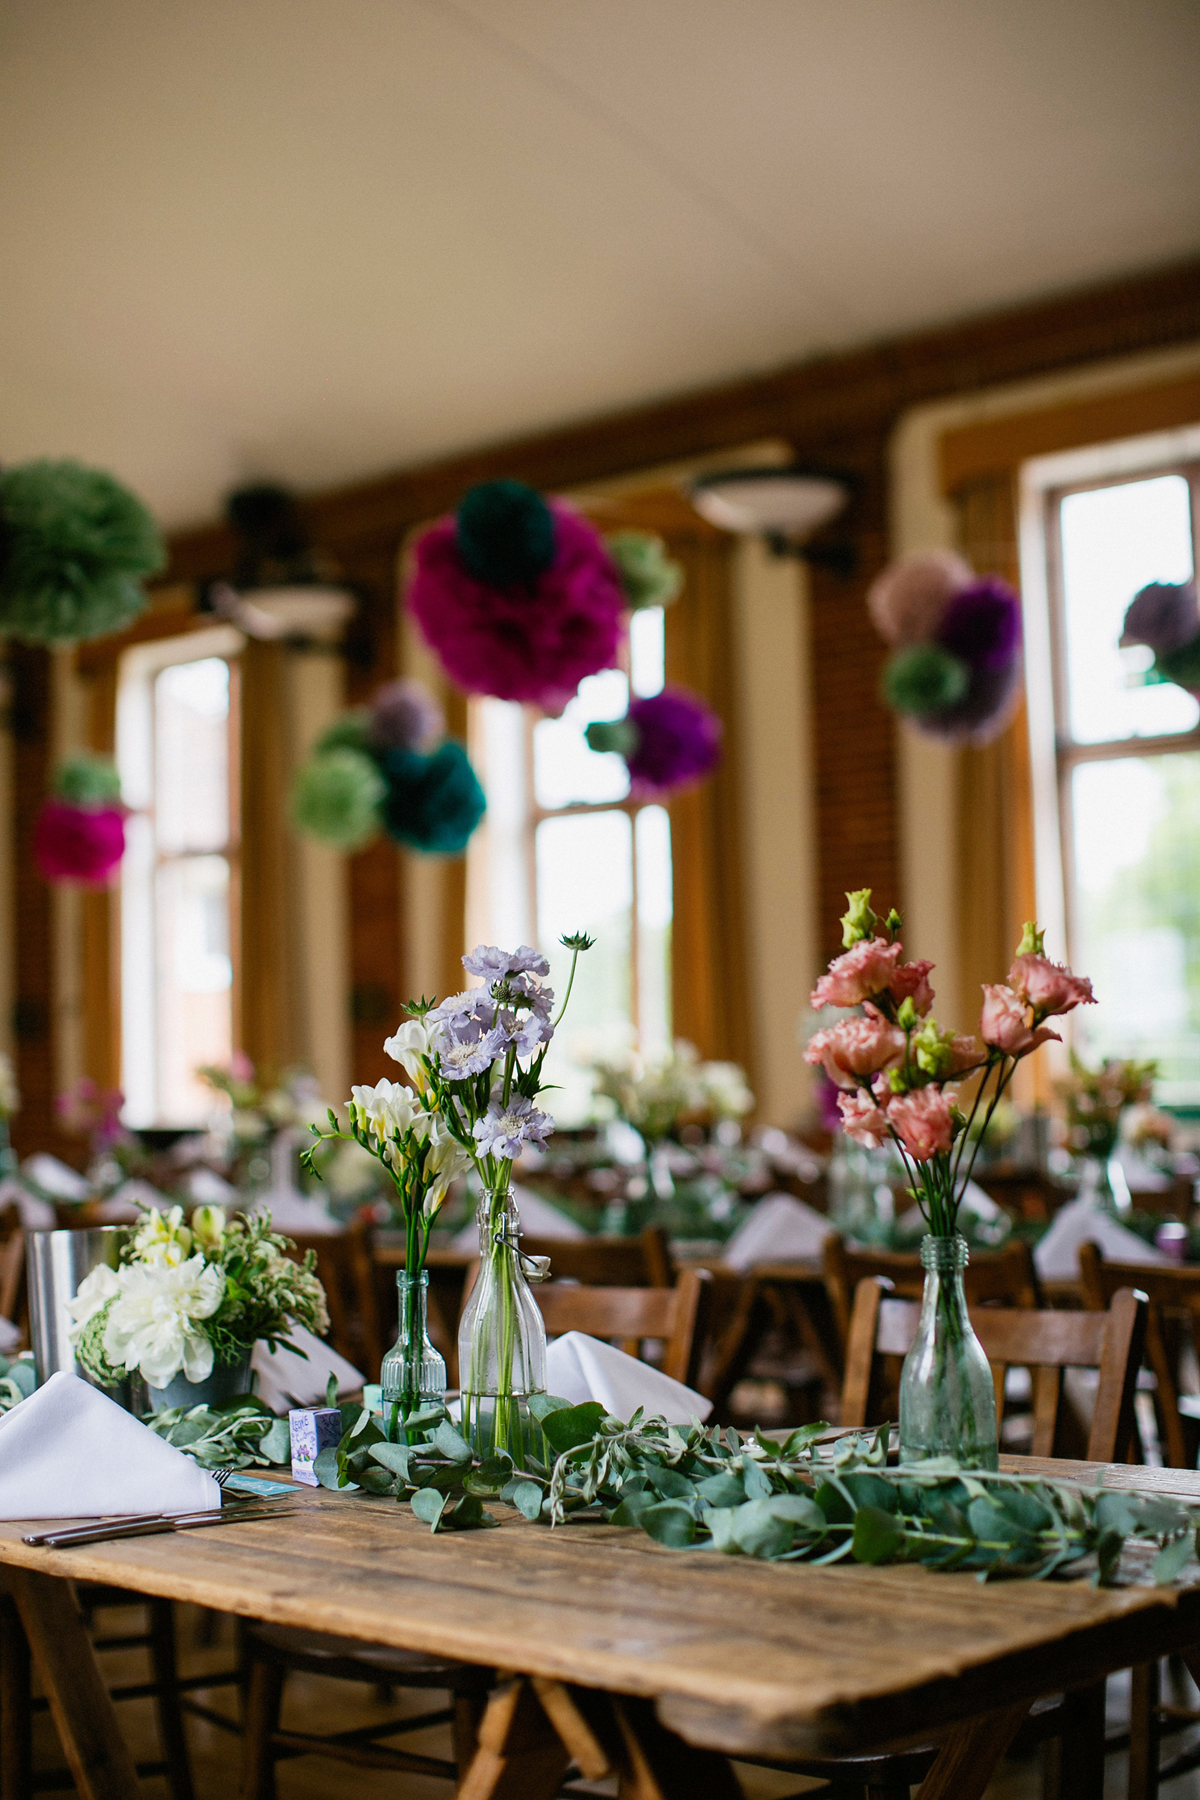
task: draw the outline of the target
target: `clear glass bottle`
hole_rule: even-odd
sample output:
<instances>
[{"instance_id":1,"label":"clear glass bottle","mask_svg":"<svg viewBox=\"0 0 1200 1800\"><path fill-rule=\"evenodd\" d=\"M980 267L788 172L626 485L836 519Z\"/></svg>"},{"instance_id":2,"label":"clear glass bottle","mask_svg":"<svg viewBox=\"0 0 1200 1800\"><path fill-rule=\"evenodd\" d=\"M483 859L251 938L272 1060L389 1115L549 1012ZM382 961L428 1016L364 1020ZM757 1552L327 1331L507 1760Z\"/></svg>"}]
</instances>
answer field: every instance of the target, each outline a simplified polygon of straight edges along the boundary
<instances>
[{"instance_id":1,"label":"clear glass bottle","mask_svg":"<svg viewBox=\"0 0 1200 1800\"><path fill-rule=\"evenodd\" d=\"M480 1269L459 1326L459 1365L463 1434L482 1457L505 1450L519 1468L531 1457L544 1462L546 1451L539 1426L528 1411L528 1396L546 1391L546 1337L543 1319L529 1286L529 1275L539 1278L546 1272L536 1259L525 1258L519 1250L519 1214L510 1189L483 1193L477 1215L480 1240Z\"/></svg>"},{"instance_id":2,"label":"clear glass bottle","mask_svg":"<svg viewBox=\"0 0 1200 1800\"><path fill-rule=\"evenodd\" d=\"M951 1237L925 1236L920 1249L925 1278L921 1313L916 1337L904 1361L900 1385L900 1458L905 1463L950 1456L965 1468L997 1469L998 1447L994 1385L991 1368L969 1320L962 1275L968 1260L968 1245L958 1234Z\"/></svg>"},{"instance_id":3,"label":"clear glass bottle","mask_svg":"<svg viewBox=\"0 0 1200 1800\"><path fill-rule=\"evenodd\" d=\"M444 1401L447 1382L446 1362L429 1339L427 1327L428 1273L423 1269L414 1276L405 1269L397 1273L399 1328L396 1342L383 1358L380 1381L385 1424L389 1421L393 1407L399 1405L399 1421L428 1404Z\"/></svg>"},{"instance_id":4,"label":"clear glass bottle","mask_svg":"<svg viewBox=\"0 0 1200 1800\"><path fill-rule=\"evenodd\" d=\"M1132 1209L1130 1191L1123 1166L1115 1156L1089 1156L1082 1157L1080 1164L1080 1175L1077 1199L1086 1199L1099 1210L1113 1217L1127 1217Z\"/></svg>"}]
</instances>

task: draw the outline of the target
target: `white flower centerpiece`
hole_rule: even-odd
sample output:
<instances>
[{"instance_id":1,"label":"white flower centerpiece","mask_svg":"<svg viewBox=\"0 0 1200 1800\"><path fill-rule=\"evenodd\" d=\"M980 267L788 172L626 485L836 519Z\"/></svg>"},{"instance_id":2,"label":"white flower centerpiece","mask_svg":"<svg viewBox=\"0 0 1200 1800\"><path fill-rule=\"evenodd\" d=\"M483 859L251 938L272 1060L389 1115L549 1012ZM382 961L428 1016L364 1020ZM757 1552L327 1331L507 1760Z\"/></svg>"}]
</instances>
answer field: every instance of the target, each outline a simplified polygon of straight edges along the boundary
<instances>
[{"instance_id":1,"label":"white flower centerpiece","mask_svg":"<svg viewBox=\"0 0 1200 1800\"><path fill-rule=\"evenodd\" d=\"M315 1273L311 1250L300 1264L286 1256L289 1240L272 1232L269 1213L247 1218L208 1205L196 1209L188 1225L179 1206L164 1214L154 1207L145 1212L122 1252L119 1267L99 1266L86 1277L68 1307L73 1323L70 1335L80 1367L99 1384L115 1388L135 1374L147 1384L151 1409L229 1398L248 1389L250 1355L256 1342L287 1344L289 1331L298 1324L322 1336L329 1327L324 1290Z\"/></svg>"}]
</instances>

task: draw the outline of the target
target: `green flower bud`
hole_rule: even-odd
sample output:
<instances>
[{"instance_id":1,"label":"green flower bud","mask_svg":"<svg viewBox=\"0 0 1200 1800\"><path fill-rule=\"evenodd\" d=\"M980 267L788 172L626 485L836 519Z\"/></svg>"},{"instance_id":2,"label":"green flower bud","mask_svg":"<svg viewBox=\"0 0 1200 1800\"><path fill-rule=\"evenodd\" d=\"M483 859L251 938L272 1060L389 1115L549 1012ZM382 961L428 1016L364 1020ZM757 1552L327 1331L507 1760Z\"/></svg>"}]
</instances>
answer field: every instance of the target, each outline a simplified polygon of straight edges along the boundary
<instances>
[{"instance_id":1,"label":"green flower bud","mask_svg":"<svg viewBox=\"0 0 1200 1800\"><path fill-rule=\"evenodd\" d=\"M874 936L878 922L877 916L871 908L870 903L872 889L865 889L847 893L848 909L841 919L843 930L842 944L847 950L857 943Z\"/></svg>"},{"instance_id":2,"label":"green flower bud","mask_svg":"<svg viewBox=\"0 0 1200 1800\"><path fill-rule=\"evenodd\" d=\"M901 1028L907 1032L913 1030L917 1024L918 1016L910 995L903 1000L897 1012L897 1022Z\"/></svg>"},{"instance_id":3,"label":"green flower bud","mask_svg":"<svg viewBox=\"0 0 1200 1800\"><path fill-rule=\"evenodd\" d=\"M1024 925L1023 935L1016 952L1018 956L1030 954L1040 955L1044 954L1044 931L1039 930L1035 921L1027 921Z\"/></svg>"}]
</instances>

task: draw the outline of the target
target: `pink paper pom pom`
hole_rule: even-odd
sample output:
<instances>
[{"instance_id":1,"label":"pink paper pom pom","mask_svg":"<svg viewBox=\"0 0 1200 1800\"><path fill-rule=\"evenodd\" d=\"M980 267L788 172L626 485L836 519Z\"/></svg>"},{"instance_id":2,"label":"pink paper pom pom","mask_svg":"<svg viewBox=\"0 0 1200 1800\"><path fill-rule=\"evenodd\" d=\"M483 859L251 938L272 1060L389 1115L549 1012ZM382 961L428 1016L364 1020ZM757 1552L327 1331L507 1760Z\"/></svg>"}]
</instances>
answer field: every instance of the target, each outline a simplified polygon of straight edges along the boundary
<instances>
[{"instance_id":1,"label":"pink paper pom pom","mask_svg":"<svg viewBox=\"0 0 1200 1800\"><path fill-rule=\"evenodd\" d=\"M625 599L619 576L599 534L570 508L552 500L556 546L553 564L532 583L502 590L484 585L469 575L458 552L455 520L445 518L423 535L416 547L416 567L407 601L426 638L452 679L466 691L540 705L547 713L560 713L584 677L616 664Z\"/></svg>"},{"instance_id":2,"label":"pink paper pom pom","mask_svg":"<svg viewBox=\"0 0 1200 1800\"><path fill-rule=\"evenodd\" d=\"M868 591L867 605L880 636L895 646L915 643L935 637L947 606L956 593L976 579L970 567L961 557L947 550L932 550L903 557L883 571Z\"/></svg>"},{"instance_id":3,"label":"pink paper pom pom","mask_svg":"<svg viewBox=\"0 0 1200 1800\"><path fill-rule=\"evenodd\" d=\"M39 871L48 882L102 883L121 860L124 850L124 809L113 807L85 808L61 800L49 800L43 807L36 821L33 838L33 857Z\"/></svg>"}]
</instances>

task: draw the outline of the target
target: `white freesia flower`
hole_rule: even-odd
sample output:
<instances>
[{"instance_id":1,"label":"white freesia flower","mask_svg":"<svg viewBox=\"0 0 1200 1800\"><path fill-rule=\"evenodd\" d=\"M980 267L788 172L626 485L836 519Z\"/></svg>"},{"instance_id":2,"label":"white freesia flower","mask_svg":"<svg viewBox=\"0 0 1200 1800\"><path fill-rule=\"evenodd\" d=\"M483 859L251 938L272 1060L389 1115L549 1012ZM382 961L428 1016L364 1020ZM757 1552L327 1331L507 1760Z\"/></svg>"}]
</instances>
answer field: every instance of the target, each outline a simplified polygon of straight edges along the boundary
<instances>
[{"instance_id":1,"label":"white freesia flower","mask_svg":"<svg viewBox=\"0 0 1200 1800\"><path fill-rule=\"evenodd\" d=\"M404 1084L384 1080L372 1087L355 1085L351 1090L353 1104L380 1140L390 1139L394 1130L406 1134L421 1118L427 1118L417 1096Z\"/></svg>"},{"instance_id":2,"label":"white freesia flower","mask_svg":"<svg viewBox=\"0 0 1200 1800\"><path fill-rule=\"evenodd\" d=\"M225 1295L226 1279L223 1269L198 1254L175 1264L162 1257L125 1266L118 1275L119 1289L108 1315L102 1344L108 1364L130 1373L138 1369L151 1387L164 1388L181 1370L191 1382L203 1381L211 1373L214 1359L213 1345L198 1323L216 1313Z\"/></svg>"},{"instance_id":3,"label":"white freesia flower","mask_svg":"<svg viewBox=\"0 0 1200 1800\"><path fill-rule=\"evenodd\" d=\"M209 1255L219 1252L227 1226L227 1214L225 1208L215 1205L207 1204L197 1207L193 1212L191 1224L192 1233L196 1246Z\"/></svg>"},{"instance_id":4,"label":"white freesia flower","mask_svg":"<svg viewBox=\"0 0 1200 1800\"><path fill-rule=\"evenodd\" d=\"M449 1188L455 1179L468 1171L472 1164L472 1156L451 1135L439 1118L434 1117L431 1122L431 1146L426 1165L427 1174L431 1179L425 1198L425 1212L430 1218L437 1213L444 1201Z\"/></svg>"},{"instance_id":5,"label":"white freesia flower","mask_svg":"<svg viewBox=\"0 0 1200 1800\"><path fill-rule=\"evenodd\" d=\"M85 1327L110 1299L120 1292L120 1279L117 1271L106 1264L100 1264L89 1273L80 1284L74 1298L66 1302L66 1309L74 1322L68 1333L71 1344L77 1344Z\"/></svg>"},{"instance_id":6,"label":"white freesia flower","mask_svg":"<svg viewBox=\"0 0 1200 1800\"><path fill-rule=\"evenodd\" d=\"M176 1205L165 1214L152 1206L144 1215L133 1240L133 1251L137 1257L146 1259L153 1258L176 1264L182 1263L192 1252L192 1232L183 1222L183 1208Z\"/></svg>"},{"instance_id":7,"label":"white freesia flower","mask_svg":"<svg viewBox=\"0 0 1200 1800\"><path fill-rule=\"evenodd\" d=\"M410 1019L401 1025L395 1034L385 1041L383 1048L386 1054L401 1065L409 1079L416 1083L419 1090L423 1090L427 1080L426 1073L421 1064L421 1057L431 1052L437 1031L426 1026L422 1020Z\"/></svg>"}]
</instances>

